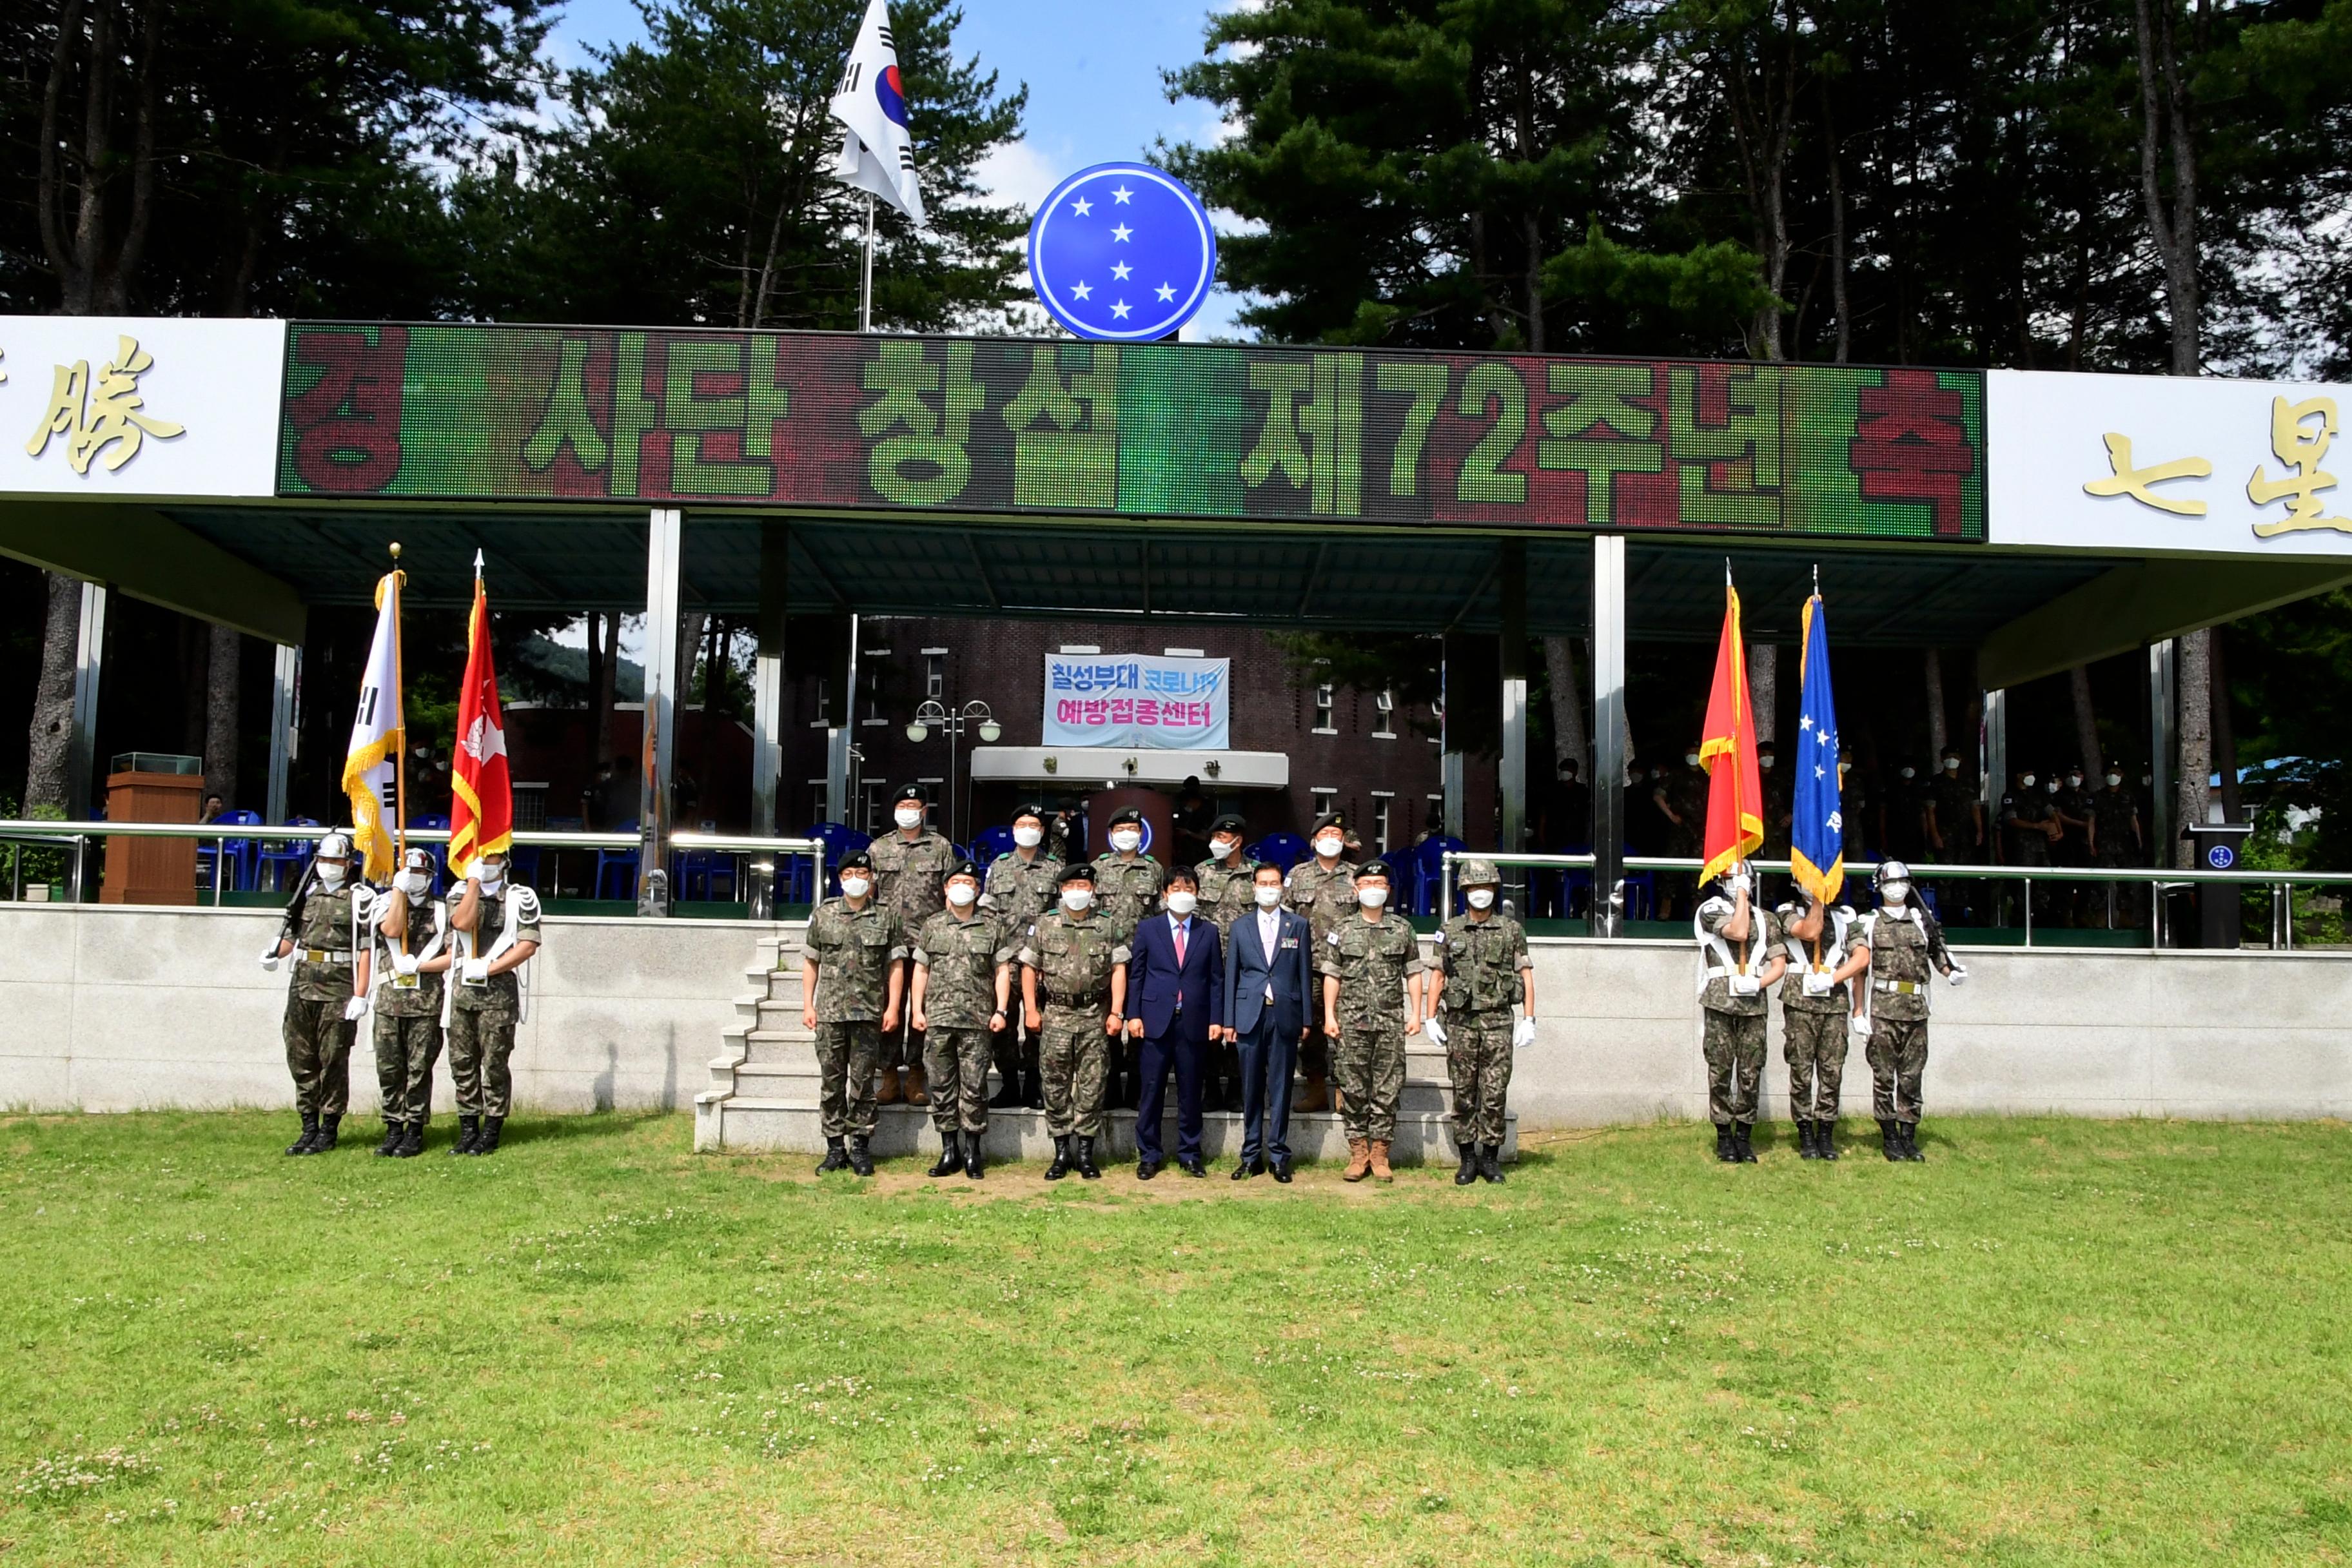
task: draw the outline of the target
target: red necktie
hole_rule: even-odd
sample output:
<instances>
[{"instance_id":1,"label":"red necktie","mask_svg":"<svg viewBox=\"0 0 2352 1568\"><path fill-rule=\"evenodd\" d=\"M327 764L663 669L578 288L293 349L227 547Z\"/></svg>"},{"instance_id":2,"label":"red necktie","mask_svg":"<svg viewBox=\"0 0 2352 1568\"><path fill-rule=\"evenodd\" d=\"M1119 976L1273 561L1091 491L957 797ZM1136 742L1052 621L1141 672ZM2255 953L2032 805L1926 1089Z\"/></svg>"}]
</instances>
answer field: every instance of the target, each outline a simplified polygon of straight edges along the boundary
<instances>
[{"instance_id":1,"label":"red necktie","mask_svg":"<svg viewBox=\"0 0 2352 1568\"><path fill-rule=\"evenodd\" d=\"M1180 970L1184 962L1187 949L1186 934L1189 922L1180 922L1175 929L1175 943Z\"/></svg>"}]
</instances>

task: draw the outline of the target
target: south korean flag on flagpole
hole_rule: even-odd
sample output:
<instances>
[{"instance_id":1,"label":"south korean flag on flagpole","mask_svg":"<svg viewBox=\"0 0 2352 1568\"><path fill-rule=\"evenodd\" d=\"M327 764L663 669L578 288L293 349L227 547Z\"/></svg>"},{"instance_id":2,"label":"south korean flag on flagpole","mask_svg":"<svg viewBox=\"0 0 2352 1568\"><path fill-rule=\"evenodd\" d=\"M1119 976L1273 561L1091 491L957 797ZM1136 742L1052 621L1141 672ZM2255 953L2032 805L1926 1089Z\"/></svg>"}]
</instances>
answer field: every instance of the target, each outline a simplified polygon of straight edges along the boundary
<instances>
[{"instance_id":1,"label":"south korean flag on flagpole","mask_svg":"<svg viewBox=\"0 0 2352 1568\"><path fill-rule=\"evenodd\" d=\"M898 210L920 228L928 226L912 152L908 104L899 76L893 37L884 0L868 0L867 10L829 110L847 130L835 176L849 186L869 192Z\"/></svg>"}]
</instances>

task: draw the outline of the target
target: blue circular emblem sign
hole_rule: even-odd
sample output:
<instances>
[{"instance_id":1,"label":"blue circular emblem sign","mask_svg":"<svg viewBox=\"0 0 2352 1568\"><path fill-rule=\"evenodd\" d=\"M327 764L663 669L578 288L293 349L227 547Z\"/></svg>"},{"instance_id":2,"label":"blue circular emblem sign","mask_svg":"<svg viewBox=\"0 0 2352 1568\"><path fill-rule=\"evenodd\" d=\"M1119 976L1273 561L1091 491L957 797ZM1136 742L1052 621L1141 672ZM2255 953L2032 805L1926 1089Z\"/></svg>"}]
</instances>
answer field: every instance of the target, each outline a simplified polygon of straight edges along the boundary
<instances>
[{"instance_id":1,"label":"blue circular emblem sign","mask_svg":"<svg viewBox=\"0 0 2352 1568\"><path fill-rule=\"evenodd\" d=\"M1193 316L1206 299L1215 274L1215 237L1206 208L1186 186L1162 171L1141 163L1114 163L1091 166L1065 180L1043 203L1029 231L1029 265L1035 293L1054 320L1081 338L1116 342L1150 341L1172 333Z\"/></svg>"},{"instance_id":2,"label":"blue circular emblem sign","mask_svg":"<svg viewBox=\"0 0 2352 1568\"><path fill-rule=\"evenodd\" d=\"M2208 849L2206 858L2210 868L2217 870L2227 870L2234 865L2236 856L2233 849L2228 844L2215 844Z\"/></svg>"}]
</instances>

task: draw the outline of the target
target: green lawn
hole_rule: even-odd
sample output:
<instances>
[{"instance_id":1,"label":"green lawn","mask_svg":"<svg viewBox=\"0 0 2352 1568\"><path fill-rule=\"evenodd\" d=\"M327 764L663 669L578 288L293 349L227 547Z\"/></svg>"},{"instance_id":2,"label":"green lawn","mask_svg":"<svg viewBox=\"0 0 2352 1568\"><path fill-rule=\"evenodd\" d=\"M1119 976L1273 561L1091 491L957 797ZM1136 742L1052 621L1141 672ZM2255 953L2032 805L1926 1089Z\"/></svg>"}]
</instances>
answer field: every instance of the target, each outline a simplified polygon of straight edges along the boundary
<instances>
[{"instance_id":1,"label":"green lawn","mask_svg":"<svg viewBox=\"0 0 2352 1568\"><path fill-rule=\"evenodd\" d=\"M810 1177L805 1158L696 1157L685 1118L523 1119L494 1160L419 1160L280 1159L290 1118L242 1115L0 1119L0 1563L570 1563L1502 1564L2313 1563L2352 1558L2351 1142L2344 1127L1930 1120L1925 1166L1801 1163L1776 1137L1757 1168L1717 1167L1699 1129L1666 1125L1560 1138L1529 1152L1502 1188L1454 1189L1446 1172L1408 1172L1390 1189L1345 1188L1325 1169L1289 1187L1167 1177L1044 1186L1033 1164L935 1187L902 1161L872 1184Z\"/></svg>"}]
</instances>

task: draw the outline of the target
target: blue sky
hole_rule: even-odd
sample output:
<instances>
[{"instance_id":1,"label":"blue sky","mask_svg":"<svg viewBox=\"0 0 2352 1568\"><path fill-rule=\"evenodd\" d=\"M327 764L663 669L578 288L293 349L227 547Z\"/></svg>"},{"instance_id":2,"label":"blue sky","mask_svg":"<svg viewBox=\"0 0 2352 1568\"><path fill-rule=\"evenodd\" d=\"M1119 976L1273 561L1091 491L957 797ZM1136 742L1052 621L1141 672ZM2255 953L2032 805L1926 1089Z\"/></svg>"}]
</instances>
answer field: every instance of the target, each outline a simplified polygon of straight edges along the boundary
<instances>
[{"instance_id":1,"label":"blue sky","mask_svg":"<svg viewBox=\"0 0 2352 1568\"><path fill-rule=\"evenodd\" d=\"M1147 157L1154 140L1201 141L1214 138L1219 121L1211 107L1196 100L1168 102L1159 72L1199 58L1208 16L1222 6L1193 0L963 0L964 21L957 35L958 50L997 70L1005 87L1025 81L1030 96L1023 140L994 155L982 169L983 178L997 195L1032 207L1062 178L1093 163ZM643 38L642 22L630 0L572 0L554 32L553 51L566 64L583 61L584 46ZM1236 298L1219 292L1184 331L1185 339L1233 334ZM846 9L864 0L841 0Z\"/></svg>"}]
</instances>

